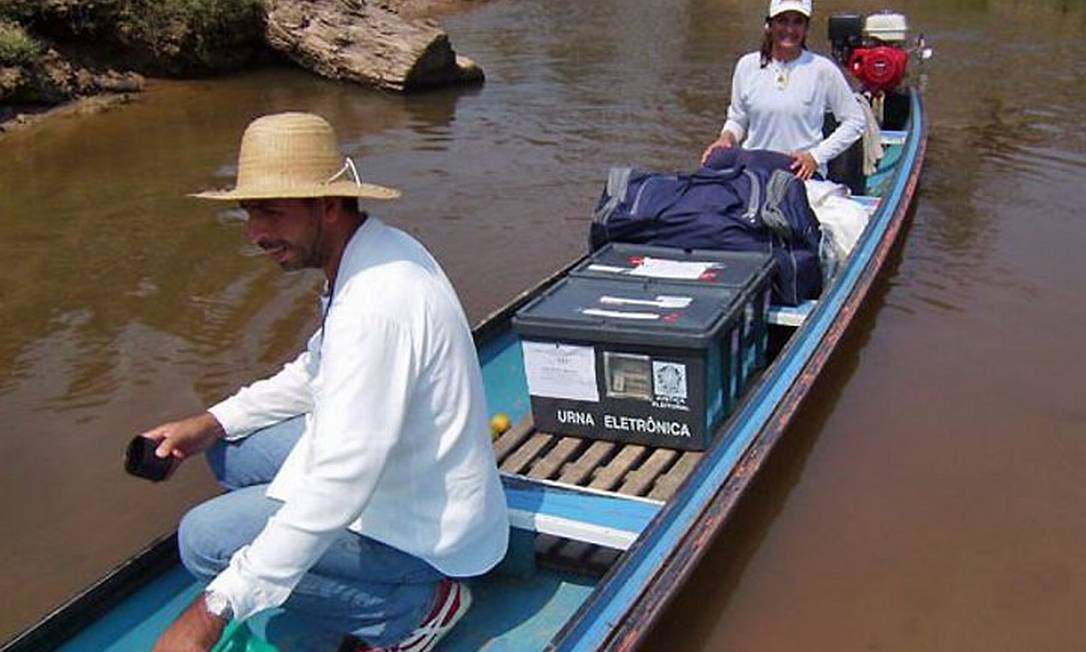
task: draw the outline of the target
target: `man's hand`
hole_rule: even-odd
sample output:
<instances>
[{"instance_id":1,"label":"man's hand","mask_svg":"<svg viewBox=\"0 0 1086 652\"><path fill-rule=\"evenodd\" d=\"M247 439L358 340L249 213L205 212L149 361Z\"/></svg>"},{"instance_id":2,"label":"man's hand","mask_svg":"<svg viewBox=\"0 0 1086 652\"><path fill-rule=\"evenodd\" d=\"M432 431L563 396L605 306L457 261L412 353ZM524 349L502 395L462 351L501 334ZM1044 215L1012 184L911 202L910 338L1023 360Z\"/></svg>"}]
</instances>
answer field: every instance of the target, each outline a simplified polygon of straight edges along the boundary
<instances>
[{"instance_id":1,"label":"man's hand","mask_svg":"<svg viewBox=\"0 0 1086 652\"><path fill-rule=\"evenodd\" d=\"M225 435L222 427L212 414L208 412L178 421L166 423L141 434L141 436L160 442L155 452L159 458L173 457L178 463L189 457L205 451Z\"/></svg>"},{"instance_id":2,"label":"man's hand","mask_svg":"<svg viewBox=\"0 0 1086 652\"><path fill-rule=\"evenodd\" d=\"M797 177L803 180L809 180L818 169L818 164L813 155L808 151L794 151L789 154L793 160L791 165L791 169Z\"/></svg>"},{"instance_id":3,"label":"man's hand","mask_svg":"<svg viewBox=\"0 0 1086 652\"><path fill-rule=\"evenodd\" d=\"M220 640L227 621L208 612L204 600L202 592L159 638L153 650L155 652L207 652Z\"/></svg>"},{"instance_id":4,"label":"man's hand","mask_svg":"<svg viewBox=\"0 0 1086 652\"><path fill-rule=\"evenodd\" d=\"M703 166L715 150L719 149L726 149L735 147L737 144L735 137L730 131L723 131L720 136L707 147L703 153L701 163Z\"/></svg>"}]
</instances>

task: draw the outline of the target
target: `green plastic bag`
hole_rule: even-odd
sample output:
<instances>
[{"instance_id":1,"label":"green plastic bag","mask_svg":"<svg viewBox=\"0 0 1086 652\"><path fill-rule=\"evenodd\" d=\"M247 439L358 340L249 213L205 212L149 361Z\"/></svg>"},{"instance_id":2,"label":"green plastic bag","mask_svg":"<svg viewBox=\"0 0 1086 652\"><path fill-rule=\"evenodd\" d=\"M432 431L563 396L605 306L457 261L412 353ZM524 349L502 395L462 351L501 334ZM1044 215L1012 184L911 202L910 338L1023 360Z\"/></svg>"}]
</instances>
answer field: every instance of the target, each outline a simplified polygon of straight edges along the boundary
<instances>
[{"instance_id":1,"label":"green plastic bag","mask_svg":"<svg viewBox=\"0 0 1086 652\"><path fill-rule=\"evenodd\" d=\"M245 624L231 621L227 626L220 640L212 650L212 652L279 652L279 649L252 633Z\"/></svg>"}]
</instances>

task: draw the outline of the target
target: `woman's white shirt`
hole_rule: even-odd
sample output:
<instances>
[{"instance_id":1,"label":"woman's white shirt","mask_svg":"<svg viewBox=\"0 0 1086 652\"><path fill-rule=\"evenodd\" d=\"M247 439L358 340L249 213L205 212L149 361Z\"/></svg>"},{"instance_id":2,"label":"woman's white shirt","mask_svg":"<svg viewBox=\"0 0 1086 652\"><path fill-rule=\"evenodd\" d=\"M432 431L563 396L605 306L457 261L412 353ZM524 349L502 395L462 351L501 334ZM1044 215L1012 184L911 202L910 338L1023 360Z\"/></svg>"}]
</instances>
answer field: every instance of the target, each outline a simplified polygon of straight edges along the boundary
<instances>
[{"instance_id":1,"label":"woman's white shirt","mask_svg":"<svg viewBox=\"0 0 1086 652\"><path fill-rule=\"evenodd\" d=\"M865 124L863 111L839 68L829 59L805 50L795 59L788 62L771 61L764 69L760 64L760 52L749 53L740 58L733 73L731 99L723 131L730 131L745 149L765 149L783 152L810 151L824 175L827 162L841 153L862 136ZM832 112L839 123L838 128L824 140L822 132L824 115L827 110Z\"/></svg>"}]
</instances>

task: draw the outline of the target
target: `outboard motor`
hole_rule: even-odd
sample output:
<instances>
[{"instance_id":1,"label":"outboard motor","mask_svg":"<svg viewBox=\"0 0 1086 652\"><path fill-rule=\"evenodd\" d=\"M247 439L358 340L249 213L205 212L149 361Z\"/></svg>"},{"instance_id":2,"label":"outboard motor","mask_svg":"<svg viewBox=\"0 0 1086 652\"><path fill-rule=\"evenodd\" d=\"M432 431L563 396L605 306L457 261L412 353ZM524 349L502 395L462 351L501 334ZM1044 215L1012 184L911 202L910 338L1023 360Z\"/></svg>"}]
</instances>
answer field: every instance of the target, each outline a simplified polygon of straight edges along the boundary
<instances>
[{"instance_id":1,"label":"outboard motor","mask_svg":"<svg viewBox=\"0 0 1086 652\"><path fill-rule=\"evenodd\" d=\"M923 35L908 43L908 29L905 16L899 13L885 11L866 15L859 13L837 13L830 16L828 26L833 58L860 83L874 119L881 130L901 130L907 127L910 110L910 96L903 87L910 57L915 54L920 61L930 58L931 50L925 46ZM865 144L869 140L866 136L828 164L830 178L845 184L856 194L864 194L866 187L864 169L874 155ZM830 134L837 123L829 114L823 130Z\"/></svg>"},{"instance_id":2,"label":"outboard motor","mask_svg":"<svg viewBox=\"0 0 1086 652\"><path fill-rule=\"evenodd\" d=\"M907 47L908 29L904 14L890 12L880 12L865 16L853 13L833 14L829 20L829 35L834 58L847 68L861 83L866 91L873 96L883 95L897 88L905 78L910 54L915 50L923 60L931 56L931 50L925 47L922 35L913 48Z\"/></svg>"},{"instance_id":3,"label":"outboard motor","mask_svg":"<svg viewBox=\"0 0 1086 652\"><path fill-rule=\"evenodd\" d=\"M856 13L838 13L830 16L828 24L829 40L831 45L833 59L846 66L852 51L862 45L862 35L864 20L864 15Z\"/></svg>"}]
</instances>

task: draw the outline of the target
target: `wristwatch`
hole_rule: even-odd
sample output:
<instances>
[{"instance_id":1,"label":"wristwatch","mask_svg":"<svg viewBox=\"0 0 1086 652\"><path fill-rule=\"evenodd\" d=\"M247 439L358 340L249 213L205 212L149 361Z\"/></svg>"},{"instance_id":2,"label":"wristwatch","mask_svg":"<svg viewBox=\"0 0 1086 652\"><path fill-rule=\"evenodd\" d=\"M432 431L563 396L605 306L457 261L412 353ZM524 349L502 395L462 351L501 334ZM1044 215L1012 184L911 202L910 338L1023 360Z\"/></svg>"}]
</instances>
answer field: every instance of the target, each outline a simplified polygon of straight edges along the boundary
<instances>
[{"instance_id":1,"label":"wristwatch","mask_svg":"<svg viewBox=\"0 0 1086 652\"><path fill-rule=\"evenodd\" d=\"M213 591L205 591L204 595L205 607L209 614L226 621L230 621L234 615L232 607L227 597L220 593Z\"/></svg>"}]
</instances>

